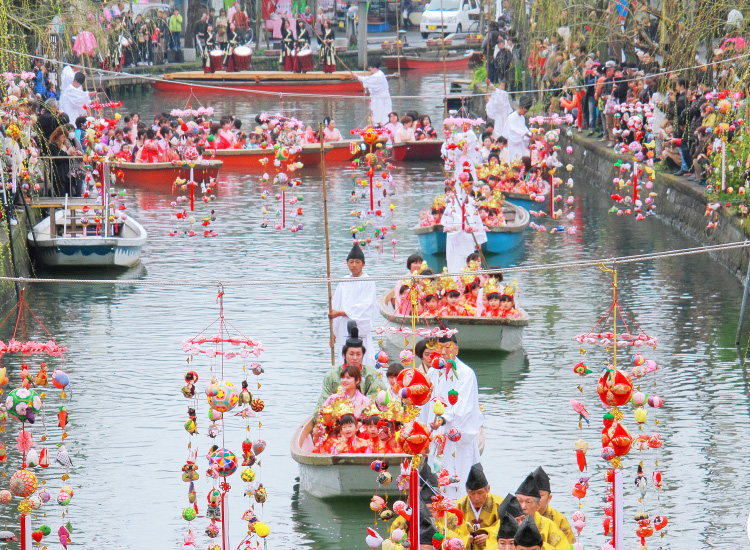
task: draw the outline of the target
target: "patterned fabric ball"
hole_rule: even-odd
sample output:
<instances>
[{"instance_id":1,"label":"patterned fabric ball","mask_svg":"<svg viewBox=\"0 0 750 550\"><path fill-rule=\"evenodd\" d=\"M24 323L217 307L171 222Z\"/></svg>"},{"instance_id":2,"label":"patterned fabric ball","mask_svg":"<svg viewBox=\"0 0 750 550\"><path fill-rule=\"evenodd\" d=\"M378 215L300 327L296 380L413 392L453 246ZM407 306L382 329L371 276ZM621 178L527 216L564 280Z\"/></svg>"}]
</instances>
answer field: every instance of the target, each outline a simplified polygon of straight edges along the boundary
<instances>
[{"instance_id":1,"label":"patterned fabric ball","mask_svg":"<svg viewBox=\"0 0 750 550\"><path fill-rule=\"evenodd\" d=\"M187 148L184 154L185 158L190 161L194 161L198 159L199 157L199 153L196 147L191 147Z\"/></svg>"},{"instance_id":2,"label":"patterned fabric ball","mask_svg":"<svg viewBox=\"0 0 750 550\"><path fill-rule=\"evenodd\" d=\"M216 450L209 459L212 465L216 465L219 475L223 477L227 477L235 472L238 466L237 456L229 450L224 448Z\"/></svg>"},{"instance_id":3,"label":"patterned fabric ball","mask_svg":"<svg viewBox=\"0 0 750 550\"><path fill-rule=\"evenodd\" d=\"M217 390L214 395L208 395L208 401L211 408L216 411L223 413L231 410L239 403L239 393L235 386L230 382L226 381L222 381L215 385Z\"/></svg>"},{"instance_id":4,"label":"patterned fabric ball","mask_svg":"<svg viewBox=\"0 0 750 550\"><path fill-rule=\"evenodd\" d=\"M246 468L242 471L241 476L242 480L246 482L251 482L255 480L256 474L252 468Z\"/></svg>"},{"instance_id":5,"label":"patterned fabric ball","mask_svg":"<svg viewBox=\"0 0 750 550\"><path fill-rule=\"evenodd\" d=\"M196 512L194 508L190 507L183 509L183 511L182 516L185 520L190 521L194 520L196 516Z\"/></svg>"},{"instance_id":6,"label":"patterned fabric ball","mask_svg":"<svg viewBox=\"0 0 750 550\"><path fill-rule=\"evenodd\" d=\"M16 496L25 498L31 495L37 489L38 483L37 477L33 473L28 470L19 470L14 473L11 478L9 484L11 493Z\"/></svg>"},{"instance_id":7,"label":"patterned fabric ball","mask_svg":"<svg viewBox=\"0 0 750 550\"><path fill-rule=\"evenodd\" d=\"M30 407L34 414L38 414L42 404L40 396L33 390L21 387L13 390L7 396L5 404L8 414L21 421L27 421L27 409Z\"/></svg>"},{"instance_id":8,"label":"patterned fabric ball","mask_svg":"<svg viewBox=\"0 0 750 550\"><path fill-rule=\"evenodd\" d=\"M1 492L0 490L0 503L5 504L6 504L10 503L12 499L12 495L10 491L6 490L2 490Z\"/></svg>"}]
</instances>

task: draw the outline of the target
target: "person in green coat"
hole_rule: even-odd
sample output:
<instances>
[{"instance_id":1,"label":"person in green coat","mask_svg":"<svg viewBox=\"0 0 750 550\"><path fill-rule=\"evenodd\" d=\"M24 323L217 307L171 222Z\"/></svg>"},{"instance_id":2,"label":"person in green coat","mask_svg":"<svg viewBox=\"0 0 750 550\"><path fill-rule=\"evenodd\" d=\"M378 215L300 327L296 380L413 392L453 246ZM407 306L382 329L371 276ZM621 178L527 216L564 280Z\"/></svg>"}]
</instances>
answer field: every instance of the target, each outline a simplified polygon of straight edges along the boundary
<instances>
[{"instance_id":1,"label":"person in green coat","mask_svg":"<svg viewBox=\"0 0 750 550\"><path fill-rule=\"evenodd\" d=\"M375 367L361 364L366 351L363 342L359 337L356 322L350 320L348 325L349 337L346 341L342 351L344 361L342 365L333 365L323 381L323 388L317 404L318 409L330 395L337 392L339 388L341 370L347 366L353 365L360 369L362 376L360 384L361 392L372 400L376 397L379 391L386 389Z\"/></svg>"}]
</instances>

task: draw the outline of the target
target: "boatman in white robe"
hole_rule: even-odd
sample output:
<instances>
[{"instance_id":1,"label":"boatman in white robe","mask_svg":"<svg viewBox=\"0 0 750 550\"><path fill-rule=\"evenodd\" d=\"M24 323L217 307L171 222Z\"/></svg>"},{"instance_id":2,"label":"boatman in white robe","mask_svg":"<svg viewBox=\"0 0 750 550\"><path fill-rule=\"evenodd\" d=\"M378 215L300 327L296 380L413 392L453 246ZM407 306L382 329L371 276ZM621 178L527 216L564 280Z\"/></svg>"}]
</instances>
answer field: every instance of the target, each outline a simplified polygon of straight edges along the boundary
<instances>
[{"instance_id":1,"label":"boatman in white robe","mask_svg":"<svg viewBox=\"0 0 750 550\"><path fill-rule=\"evenodd\" d=\"M533 100L529 97L523 97L519 103L519 108L508 116L503 127L502 134L507 140L508 158L511 163L521 160L522 157L531 155L529 146L531 137L531 133L526 122L525 116L533 104Z\"/></svg>"},{"instance_id":2,"label":"boatman in white robe","mask_svg":"<svg viewBox=\"0 0 750 550\"><path fill-rule=\"evenodd\" d=\"M60 93L68 87L73 81L75 75L80 69L80 67L76 65L66 65L63 69L61 75L61 80Z\"/></svg>"},{"instance_id":3,"label":"boatman in white robe","mask_svg":"<svg viewBox=\"0 0 750 550\"><path fill-rule=\"evenodd\" d=\"M73 82L67 88L63 90L59 104L59 109L68 115L70 122L74 123L77 118L81 116L87 116L87 112L84 106L92 102L92 97L96 97L96 92L86 92L83 87L85 80L85 75L81 71L74 74Z\"/></svg>"},{"instance_id":4,"label":"boatman in white robe","mask_svg":"<svg viewBox=\"0 0 750 550\"><path fill-rule=\"evenodd\" d=\"M355 321L359 332L359 336L364 342L366 352L362 363L368 365L375 365L375 347L371 333L378 320L379 312L377 305L376 284L363 271L365 263L365 256L358 243L354 244L347 258L347 265L351 274L346 278L353 280L339 283L332 299L332 310L329 314L329 318L333 320L333 330L335 341L335 356L340 358L345 343L350 334L347 327L349 319Z\"/></svg>"},{"instance_id":5,"label":"boatman in white robe","mask_svg":"<svg viewBox=\"0 0 750 550\"><path fill-rule=\"evenodd\" d=\"M431 445L428 463L435 473L444 468L459 478L457 482L446 487L446 498L457 499L466 495L466 481L472 466L480 461L479 442L479 434L484 421L484 416L479 407L477 378L474 371L457 357L459 349L456 336L439 338L439 351L445 360L447 365L445 369L428 368L428 376L433 386L433 398L442 398L446 404L442 415L437 416L433 410L432 401L423 407L418 420L431 428L433 432L446 434L454 428L460 431L460 439L454 442L447 438L446 444L441 457L435 455L436 445ZM456 404L451 404L451 391L457 392ZM454 359L456 367L455 372L447 362Z\"/></svg>"},{"instance_id":6,"label":"boatman in white robe","mask_svg":"<svg viewBox=\"0 0 750 550\"><path fill-rule=\"evenodd\" d=\"M505 82L500 82L488 101L486 107L487 116L493 120L494 124L492 136L495 140L500 136L506 121L511 111L511 106L508 92L505 89Z\"/></svg>"},{"instance_id":7,"label":"boatman in white robe","mask_svg":"<svg viewBox=\"0 0 750 550\"><path fill-rule=\"evenodd\" d=\"M393 111L392 104L387 77L380 68L380 59L374 59L370 64L369 70L371 74L367 76L356 76L370 95L370 106L372 121L372 125L378 125L385 126L389 121L388 114Z\"/></svg>"},{"instance_id":8,"label":"boatman in white robe","mask_svg":"<svg viewBox=\"0 0 750 550\"><path fill-rule=\"evenodd\" d=\"M474 198L467 194L463 189L459 188L457 194L447 200L446 207L440 221L446 234L446 260L448 271L452 273L460 273L466 265L466 258L487 241L485 229L477 208Z\"/></svg>"}]
</instances>

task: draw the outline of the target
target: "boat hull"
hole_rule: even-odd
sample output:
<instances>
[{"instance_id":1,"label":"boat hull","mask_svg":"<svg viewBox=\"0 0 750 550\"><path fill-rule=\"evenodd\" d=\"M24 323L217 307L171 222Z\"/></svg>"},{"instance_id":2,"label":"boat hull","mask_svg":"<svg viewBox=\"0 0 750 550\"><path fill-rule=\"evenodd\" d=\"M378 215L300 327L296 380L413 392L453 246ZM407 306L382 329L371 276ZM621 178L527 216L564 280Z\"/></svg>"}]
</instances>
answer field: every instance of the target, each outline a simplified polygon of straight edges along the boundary
<instances>
[{"instance_id":1,"label":"boat hull","mask_svg":"<svg viewBox=\"0 0 750 550\"><path fill-rule=\"evenodd\" d=\"M350 93L363 93L364 89L361 83L348 72L325 73L318 71L303 73L295 73L287 71L250 71L205 73L198 71L165 74L162 80L152 81L152 85L157 91L180 92L189 92L191 85L217 86L216 93L245 93L249 90L256 90L268 92L297 93L313 94L317 96ZM211 92L210 88L206 88L203 92Z\"/></svg>"},{"instance_id":2,"label":"boat hull","mask_svg":"<svg viewBox=\"0 0 750 550\"><path fill-rule=\"evenodd\" d=\"M434 327L439 319L447 326L458 330L457 338L461 349L469 351L501 351L508 352L520 349L523 344L523 332L529 321L528 315L524 310L520 310L523 316L519 319L491 318L479 317L461 317L429 318L427 323L423 317L416 320L416 328L423 328ZM411 327L411 318L407 316L394 315L394 309L391 303L392 291L380 298L379 303L381 315L388 319L387 326L396 328L406 326ZM404 335L384 333L380 335L387 350L395 351L404 349Z\"/></svg>"},{"instance_id":3,"label":"boat hull","mask_svg":"<svg viewBox=\"0 0 750 550\"><path fill-rule=\"evenodd\" d=\"M370 499L376 486L375 477L371 467L372 461L386 457L389 464L398 465L410 456L405 454L346 454L332 455L311 453L312 443L310 436L314 418L310 416L298 426L292 437L290 448L292 458L298 463L300 474L300 489L320 499L326 499L359 497ZM378 486L378 494L385 495L398 496L400 492L395 483L385 486ZM484 429L482 428L478 437L478 442L480 453L484 451L485 439Z\"/></svg>"},{"instance_id":4,"label":"boat hull","mask_svg":"<svg viewBox=\"0 0 750 550\"><path fill-rule=\"evenodd\" d=\"M485 253L498 255L509 252L521 245L525 237L525 231L529 223L529 214L526 209L504 202L503 212L513 211L515 215L513 220L507 226L492 227L486 232L487 242L482 244L482 249ZM441 224L425 227L416 226L413 230L417 234L421 249L425 254L436 255L446 254L446 235Z\"/></svg>"},{"instance_id":5,"label":"boat hull","mask_svg":"<svg viewBox=\"0 0 750 550\"><path fill-rule=\"evenodd\" d=\"M91 229L92 236L70 236L54 237L50 235L50 218L48 217L37 224L27 236L27 242L37 261L47 267L131 267L140 261L142 249L147 239L147 232L140 224L130 217L125 220L120 232L122 236L103 237L94 235L95 229ZM66 214L64 210L59 210L55 213L57 225L66 223Z\"/></svg>"},{"instance_id":6,"label":"boat hull","mask_svg":"<svg viewBox=\"0 0 750 550\"><path fill-rule=\"evenodd\" d=\"M121 162L116 167L122 171L122 185L150 190L171 190L173 184L177 178L190 179L190 168L186 166L176 166L169 163L129 163ZM223 164L221 160L212 160L202 164L195 165L193 170L194 180L198 183L207 182L212 178L216 179Z\"/></svg>"},{"instance_id":7,"label":"boat hull","mask_svg":"<svg viewBox=\"0 0 750 550\"><path fill-rule=\"evenodd\" d=\"M542 191L543 192L536 194L544 196L546 200L538 203L536 200L532 200L530 194L512 193L504 193L505 200L510 203L521 207L527 210L535 210L544 209L546 204L548 206L550 188L550 184L546 181L544 181L544 187Z\"/></svg>"},{"instance_id":8,"label":"boat hull","mask_svg":"<svg viewBox=\"0 0 750 550\"><path fill-rule=\"evenodd\" d=\"M413 162L439 160L441 157L441 152L443 140L425 140L409 142L402 142L393 145L392 153L394 158L397 162Z\"/></svg>"},{"instance_id":9,"label":"boat hull","mask_svg":"<svg viewBox=\"0 0 750 550\"><path fill-rule=\"evenodd\" d=\"M215 151L214 158L222 162L224 167L232 169L240 169L266 171L272 169L275 158L275 152L273 148L267 148L265 149L220 149ZM320 146L304 146L301 151L291 154L285 163L298 162L302 162L304 166L315 166L321 163Z\"/></svg>"},{"instance_id":10,"label":"boat hull","mask_svg":"<svg viewBox=\"0 0 750 550\"><path fill-rule=\"evenodd\" d=\"M383 60L387 69L402 70L436 71L468 69L470 60L473 55L473 51L467 55L460 57L447 57L444 63L441 58L431 59L421 59L417 57L407 56L389 56L383 56Z\"/></svg>"}]
</instances>

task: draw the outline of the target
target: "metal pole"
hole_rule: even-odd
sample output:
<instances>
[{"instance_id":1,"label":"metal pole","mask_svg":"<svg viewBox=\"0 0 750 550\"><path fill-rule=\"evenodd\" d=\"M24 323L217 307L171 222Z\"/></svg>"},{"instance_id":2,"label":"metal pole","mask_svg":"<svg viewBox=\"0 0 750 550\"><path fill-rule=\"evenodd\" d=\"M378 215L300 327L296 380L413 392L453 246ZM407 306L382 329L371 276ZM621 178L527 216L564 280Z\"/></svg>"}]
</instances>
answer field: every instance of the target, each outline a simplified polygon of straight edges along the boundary
<instances>
[{"instance_id":1,"label":"metal pole","mask_svg":"<svg viewBox=\"0 0 750 550\"><path fill-rule=\"evenodd\" d=\"M740 340L741 330L743 325L748 297L750 290L750 264L749 262L745 282L743 296L739 320L736 335L735 341L735 345L740 345Z\"/></svg>"},{"instance_id":2,"label":"metal pole","mask_svg":"<svg viewBox=\"0 0 750 550\"><path fill-rule=\"evenodd\" d=\"M328 292L328 305L329 313L332 313L332 289L330 279L331 270L330 263L330 245L328 225L327 193L326 184L326 172L324 142L324 133L323 124L319 122L319 135L321 158L321 177L323 194L324 229L325 233L326 265L328 282L327 286ZM335 350L333 328L333 320L329 318L329 341L332 365L335 365Z\"/></svg>"}]
</instances>

